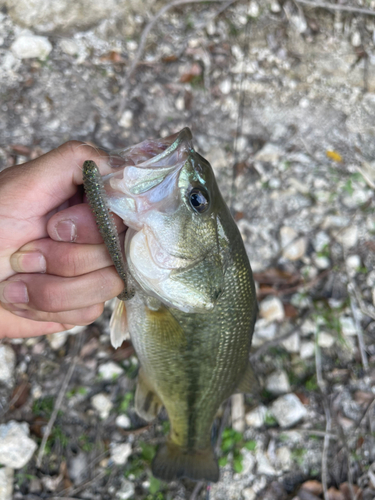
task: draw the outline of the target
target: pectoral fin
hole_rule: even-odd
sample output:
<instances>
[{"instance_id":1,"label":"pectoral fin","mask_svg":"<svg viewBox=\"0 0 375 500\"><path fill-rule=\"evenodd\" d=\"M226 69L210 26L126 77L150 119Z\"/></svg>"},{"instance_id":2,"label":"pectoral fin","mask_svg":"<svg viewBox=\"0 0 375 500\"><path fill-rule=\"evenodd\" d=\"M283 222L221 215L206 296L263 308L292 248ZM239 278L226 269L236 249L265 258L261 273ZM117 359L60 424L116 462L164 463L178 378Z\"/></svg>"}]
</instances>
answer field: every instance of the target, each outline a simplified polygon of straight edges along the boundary
<instances>
[{"instance_id":1,"label":"pectoral fin","mask_svg":"<svg viewBox=\"0 0 375 500\"><path fill-rule=\"evenodd\" d=\"M130 337L128 329L127 316L125 302L116 298L116 306L112 314L110 322L110 337L112 346L116 349L116 348L120 347L123 341L129 339Z\"/></svg>"},{"instance_id":2,"label":"pectoral fin","mask_svg":"<svg viewBox=\"0 0 375 500\"><path fill-rule=\"evenodd\" d=\"M241 393L253 394L254 395L259 394L260 390L260 385L257 377L254 372L249 361L242 378L238 384L236 392Z\"/></svg>"},{"instance_id":3,"label":"pectoral fin","mask_svg":"<svg viewBox=\"0 0 375 500\"><path fill-rule=\"evenodd\" d=\"M138 379L135 396L135 409L138 415L146 421L150 421L154 419L157 415L161 409L163 405L160 399L151 386L142 368L141 368L138 375Z\"/></svg>"}]
</instances>

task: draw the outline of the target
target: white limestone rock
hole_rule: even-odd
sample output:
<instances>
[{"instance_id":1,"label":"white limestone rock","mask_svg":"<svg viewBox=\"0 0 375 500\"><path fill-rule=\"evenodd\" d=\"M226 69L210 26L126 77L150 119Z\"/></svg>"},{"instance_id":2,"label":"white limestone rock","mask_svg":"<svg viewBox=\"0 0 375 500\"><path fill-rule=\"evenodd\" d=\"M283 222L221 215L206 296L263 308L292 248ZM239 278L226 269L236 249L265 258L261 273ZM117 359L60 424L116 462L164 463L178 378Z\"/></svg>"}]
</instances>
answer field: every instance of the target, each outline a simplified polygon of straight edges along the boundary
<instances>
[{"instance_id":1,"label":"white limestone rock","mask_svg":"<svg viewBox=\"0 0 375 500\"><path fill-rule=\"evenodd\" d=\"M283 305L281 301L278 297L273 297L269 296L260 303L260 316L269 322L276 321L281 321L285 318L285 314Z\"/></svg>"},{"instance_id":2,"label":"white limestone rock","mask_svg":"<svg viewBox=\"0 0 375 500\"><path fill-rule=\"evenodd\" d=\"M114 381L120 376L124 373L124 371L119 365L112 361L108 361L108 362L103 364L99 366L98 373L102 380L109 381Z\"/></svg>"},{"instance_id":3,"label":"white limestone rock","mask_svg":"<svg viewBox=\"0 0 375 500\"><path fill-rule=\"evenodd\" d=\"M319 347L324 348L329 348L333 346L335 342L336 339L330 334L326 332L322 331L318 333L318 343Z\"/></svg>"},{"instance_id":4,"label":"white limestone rock","mask_svg":"<svg viewBox=\"0 0 375 500\"><path fill-rule=\"evenodd\" d=\"M289 427L297 423L306 416L307 412L306 409L297 396L293 392L288 394L284 395L275 400L271 406L270 411L281 427Z\"/></svg>"},{"instance_id":5,"label":"white limestone rock","mask_svg":"<svg viewBox=\"0 0 375 500\"><path fill-rule=\"evenodd\" d=\"M16 362L16 358L15 353L13 349L10 345L4 344L0 344L0 383L2 383L9 387L13 386L14 380L14 373Z\"/></svg>"},{"instance_id":6,"label":"white limestone rock","mask_svg":"<svg viewBox=\"0 0 375 500\"><path fill-rule=\"evenodd\" d=\"M123 414L122 414L117 417L115 422L117 427L119 427L123 429L127 429L131 428L131 421L130 419L127 415Z\"/></svg>"},{"instance_id":7,"label":"white limestone rock","mask_svg":"<svg viewBox=\"0 0 375 500\"><path fill-rule=\"evenodd\" d=\"M263 426L267 413L267 407L263 405L260 405L254 409L246 414L245 416L245 420L246 424L250 427L259 428Z\"/></svg>"},{"instance_id":8,"label":"white limestone rock","mask_svg":"<svg viewBox=\"0 0 375 500\"><path fill-rule=\"evenodd\" d=\"M37 445L29 436L29 425L25 422L21 423L14 421L9 421L8 423L0 425L0 464L13 469L19 469L25 466L31 458L37 447Z\"/></svg>"},{"instance_id":9,"label":"white limestone rock","mask_svg":"<svg viewBox=\"0 0 375 500\"><path fill-rule=\"evenodd\" d=\"M284 394L290 392L290 385L287 373L283 370L278 370L269 375L266 380L265 387L271 394L278 395Z\"/></svg>"},{"instance_id":10,"label":"white limestone rock","mask_svg":"<svg viewBox=\"0 0 375 500\"><path fill-rule=\"evenodd\" d=\"M104 393L101 393L97 394L91 398L91 403L94 409L97 410L100 416L103 420L107 418L109 414L113 407L113 405L108 395Z\"/></svg>"},{"instance_id":11,"label":"white limestone rock","mask_svg":"<svg viewBox=\"0 0 375 500\"><path fill-rule=\"evenodd\" d=\"M14 469L7 467L2 467L0 470L0 500L12 500L13 496L13 485L14 473Z\"/></svg>"},{"instance_id":12,"label":"white limestone rock","mask_svg":"<svg viewBox=\"0 0 375 500\"><path fill-rule=\"evenodd\" d=\"M111 443L110 446L110 457L114 464L119 465L124 465L126 464L128 459L132 452L132 448L130 443Z\"/></svg>"},{"instance_id":13,"label":"white limestone rock","mask_svg":"<svg viewBox=\"0 0 375 500\"><path fill-rule=\"evenodd\" d=\"M13 42L10 48L14 56L19 59L36 58L43 60L47 58L52 49L52 45L46 37L34 35L21 35Z\"/></svg>"}]
</instances>

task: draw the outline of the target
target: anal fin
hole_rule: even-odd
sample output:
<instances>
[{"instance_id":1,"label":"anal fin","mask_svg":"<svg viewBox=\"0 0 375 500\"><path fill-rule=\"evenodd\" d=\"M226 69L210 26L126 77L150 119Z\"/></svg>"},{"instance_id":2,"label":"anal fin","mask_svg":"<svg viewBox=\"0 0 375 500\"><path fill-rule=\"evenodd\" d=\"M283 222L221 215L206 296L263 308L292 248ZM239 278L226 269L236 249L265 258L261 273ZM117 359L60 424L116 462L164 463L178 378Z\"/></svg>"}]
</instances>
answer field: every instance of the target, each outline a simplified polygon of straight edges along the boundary
<instances>
[{"instance_id":1,"label":"anal fin","mask_svg":"<svg viewBox=\"0 0 375 500\"><path fill-rule=\"evenodd\" d=\"M135 409L138 415L146 421L150 421L154 419L157 415L161 409L163 405L160 399L153 389L148 381L146 376L142 368L139 371L137 384L135 396Z\"/></svg>"}]
</instances>

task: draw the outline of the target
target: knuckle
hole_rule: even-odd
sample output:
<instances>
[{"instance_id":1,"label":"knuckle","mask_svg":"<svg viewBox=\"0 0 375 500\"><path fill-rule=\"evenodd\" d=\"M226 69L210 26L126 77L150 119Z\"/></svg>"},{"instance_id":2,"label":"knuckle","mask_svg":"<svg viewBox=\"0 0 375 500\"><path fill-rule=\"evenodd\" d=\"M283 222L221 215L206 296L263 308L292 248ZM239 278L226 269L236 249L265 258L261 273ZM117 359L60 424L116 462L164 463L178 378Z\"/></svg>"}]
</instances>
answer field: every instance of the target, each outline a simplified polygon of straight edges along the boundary
<instances>
[{"instance_id":1,"label":"knuckle","mask_svg":"<svg viewBox=\"0 0 375 500\"><path fill-rule=\"evenodd\" d=\"M65 295L59 287L54 283L46 283L41 289L38 294L37 304L41 311L50 312L59 312L65 309L64 305L65 301Z\"/></svg>"}]
</instances>

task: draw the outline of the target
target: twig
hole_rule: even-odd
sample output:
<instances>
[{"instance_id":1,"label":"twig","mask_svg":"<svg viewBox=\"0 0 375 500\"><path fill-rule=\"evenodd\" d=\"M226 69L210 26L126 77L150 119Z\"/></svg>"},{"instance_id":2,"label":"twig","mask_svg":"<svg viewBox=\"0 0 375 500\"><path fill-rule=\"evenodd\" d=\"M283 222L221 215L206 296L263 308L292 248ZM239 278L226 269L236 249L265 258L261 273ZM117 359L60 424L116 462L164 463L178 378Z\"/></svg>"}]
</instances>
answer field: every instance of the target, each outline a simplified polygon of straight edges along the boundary
<instances>
[{"instance_id":1,"label":"twig","mask_svg":"<svg viewBox=\"0 0 375 500\"><path fill-rule=\"evenodd\" d=\"M352 279L351 284L352 288L357 301L360 309L363 314L369 317L374 320L375 320L375 314L374 314L366 308L366 307L361 297L355 284Z\"/></svg>"},{"instance_id":2,"label":"twig","mask_svg":"<svg viewBox=\"0 0 375 500\"><path fill-rule=\"evenodd\" d=\"M150 32L153 28L158 20L169 10L174 7L187 4L207 2L212 3L224 3L223 0L173 0L173 1L162 7L155 15L146 26L142 32L139 44L138 49L130 66L124 78L122 89L123 95L119 106L118 115L121 116L123 112L125 107L127 94L127 90L129 83L130 78L133 73L135 68L139 62L145 47L146 41L148 36ZM227 4L229 6L232 2Z\"/></svg>"},{"instance_id":3,"label":"twig","mask_svg":"<svg viewBox=\"0 0 375 500\"><path fill-rule=\"evenodd\" d=\"M278 345L281 342L285 340L298 331L305 320L309 316L312 311L308 310L302 316L296 325L288 332L280 336L265 343L261 346L253 353L252 353L250 357L250 361L254 361L260 357L265 352L271 347Z\"/></svg>"},{"instance_id":4,"label":"twig","mask_svg":"<svg viewBox=\"0 0 375 500\"><path fill-rule=\"evenodd\" d=\"M315 436L324 438L327 434L327 432L325 431L310 429L297 428L293 427L293 432L296 431L296 432L305 433L309 435L313 435ZM333 433L329 433L330 440L331 439L336 440L340 438L337 435ZM282 429L278 431L278 434L282 434L286 431Z\"/></svg>"},{"instance_id":5,"label":"twig","mask_svg":"<svg viewBox=\"0 0 375 500\"><path fill-rule=\"evenodd\" d=\"M328 450L330 438L331 428L331 415L329 409L329 405L325 393L325 386L322 374L321 351L318 342L318 337L319 333L317 326L315 333L316 342L315 353L315 365L316 371L317 383L323 396L323 404L325 413L326 421L326 426L324 439L323 444L323 448L321 465L322 471L321 481L323 486L324 500L329 500L328 495L328 477L327 464Z\"/></svg>"},{"instance_id":6,"label":"twig","mask_svg":"<svg viewBox=\"0 0 375 500\"><path fill-rule=\"evenodd\" d=\"M358 301L359 294L355 292L356 288L354 281L351 277L347 264L347 258L346 251L343 245L343 255L347 277L348 282L347 287L353 319L354 321L357 335L359 348L364 371L367 372L369 368L367 355L364 341L362 328L358 316L358 312L354 305L356 299L360 305L360 301Z\"/></svg>"},{"instance_id":7,"label":"twig","mask_svg":"<svg viewBox=\"0 0 375 500\"><path fill-rule=\"evenodd\" d=\"M190 497L190 500L196 500L197 497L200 491L204 484L204 482L203 481L199 481L195 486L195 487Z\"/></svg>"},{"instance_id":8,"label":"twig","mask_svg":"<svg viewBox=\"0 0 375 500\"><path fill-rule=\"evenodd\" d=\"M71 495L73 495L77 493L84 488L92 483L97 481L108 474L108 466L107 468L98 474L93 478L87 481L82 483L75 488L71 493Z\"/></svg>"},{"instance_id":9,"label":"twig","mask_svg":"<svg viewBox=\"0 0 375 500\"><path fill-rule=\"evenodd\" d=\"M328 401L323 402L326 420L326 433L324 437L323 445L322 460L321 465L322 463L322 483L324 495L324 500L329 500L328 491L328 469L327 465L328 451L330 439L331 425L331 415L329 410Z\"/></svg>"},{"instance_id":10,"label":"twig","mask_svg":"<svg viewBox=\"0 0 375 500\"><path fill-rule=\"evenodd\" d=\"M41 466L46 444L51 432L64 397L71 378L72 376L77 362L78 356L77 357L79 343L76 338L76 346L77 344L76 352L74 356L68 371L65 377L57 398L55 404L54 408L49 421L45 430L41 444L39 449L36 464L39 469Z\"/></svg>"},{"instance_id":11,"label":"twig","mask_svg":"<svg viewBox=\"0 0 375 500\"><path fill-rule=\"evenodd\" d=\"M295 3L309 6L315 8L319 8L336 11L347 12L358 13L356 14L375 16L375 11L368 9L364 9L356 7L336 4L330 4L322 2L315 2L308 0L295 0Z\"/></svg>"}]
</instances>

